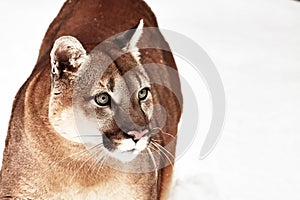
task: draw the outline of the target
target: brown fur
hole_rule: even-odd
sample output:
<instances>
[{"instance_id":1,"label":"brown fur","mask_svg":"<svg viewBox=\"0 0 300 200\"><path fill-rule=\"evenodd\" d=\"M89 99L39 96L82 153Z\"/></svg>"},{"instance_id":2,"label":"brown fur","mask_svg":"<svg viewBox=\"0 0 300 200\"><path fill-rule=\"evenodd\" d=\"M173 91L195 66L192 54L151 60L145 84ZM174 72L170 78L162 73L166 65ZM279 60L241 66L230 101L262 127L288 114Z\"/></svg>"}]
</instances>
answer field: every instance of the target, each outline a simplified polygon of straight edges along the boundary
<instances>
[{"instance_id":1,"label":"brown fur","mask_svg":"<svg viewBox=\"0 0 300 200\"><path fill-rule=\"evenodd\" d=\"M50 86L50 52L54 42L59 37L65 35L71 35L77 38L83 45L85 49L89 52L102 41L115 34L135 27L139 20L143 19L146 27L157 27L155 16L145 2L137 0L69 0L64 5L60 12L50 26L43 40L36 66L31 75L19 91L15 99L5 145L2 168L0 176L0 198L17 199L90 199L101 196L106 199L167 199L171 185L172 175L172 168L170 164L158 172L159 178L156 184L155 172L143 173L127 173L106 167L102 169L100 173L88 173L93 161L91 160L81 167L85 159L81 158L74 160L67 159L61 160L84 149L83 145L71 142L59 137L50 124L48 117ZM176 98L173 93L161 86L154 86L152 93L154 102L164 106L167 112L167 122L163 130L176 136L178 123L181 112L180 106L182 102L181 97ZM171 53L155 49L141 50L141 63L161 63L177 69ZM156 75L167 81L180 92L179 77L170 77L164 70L151 73L150 80ZM169 47L163 37L153 38L149 34L145 34L141 43L152 43ZM167 145L172 138L166 135L162 135L163 142ZM168 149L175 156L175 140ZM81 168L74 178L74 172ZM142 168L147 164L141 164Z\"/></svg>"}]
</instances>

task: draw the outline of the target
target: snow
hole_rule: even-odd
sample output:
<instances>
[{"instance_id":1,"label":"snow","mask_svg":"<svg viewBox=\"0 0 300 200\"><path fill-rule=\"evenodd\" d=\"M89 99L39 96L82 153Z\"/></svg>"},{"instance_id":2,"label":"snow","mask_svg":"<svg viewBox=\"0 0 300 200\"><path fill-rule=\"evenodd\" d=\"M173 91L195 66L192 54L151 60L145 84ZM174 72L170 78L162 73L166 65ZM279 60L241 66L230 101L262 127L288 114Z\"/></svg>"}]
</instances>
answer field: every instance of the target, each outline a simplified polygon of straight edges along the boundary
<instances>
[{"instance_id":1,"label":"snow","mask_svg":"<svg viewBox=\"0 0 300 200\"><path fill-rule=\"evenodd\" d=\"M202 80L194 80L198 88L200 119L201 124L198 136L187 153L177 161L175 169L176 182L174 188L172 199L239 200L263 200L267 199L278 200L286 199L293 200L300 199L299 191L300 187L300 120L300 56L300 3L292 0L222 0L200 1L184 0L160 1L146 0L157 16L160 27L182 33L197 42L208 54L215 64L223 80L227 101L227 107L226 122L221 139L212 153L204 160L198 160L201 145L209 125L211 116L209 96ZM1 25L0 40L1 46L0 91L2 91L0 109L0 147L3 149L12 102L17 91L29 75L36 61L41 41L48 26L59 10L63 0L43 1L4 1L0 2L0 14ZM188 64L177 58L180 64L179 70ZM192 77L192 72L184 71L185 77Z\"/></svg>"}]
</instances>

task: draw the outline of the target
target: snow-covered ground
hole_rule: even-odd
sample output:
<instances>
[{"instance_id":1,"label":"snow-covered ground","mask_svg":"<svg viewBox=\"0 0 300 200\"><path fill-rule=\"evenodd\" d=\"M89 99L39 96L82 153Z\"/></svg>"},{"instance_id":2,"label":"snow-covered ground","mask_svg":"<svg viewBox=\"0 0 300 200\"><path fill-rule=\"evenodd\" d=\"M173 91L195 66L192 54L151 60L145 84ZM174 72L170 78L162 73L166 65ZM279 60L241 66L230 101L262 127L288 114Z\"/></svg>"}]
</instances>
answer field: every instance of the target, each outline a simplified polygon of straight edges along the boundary
<instances>
[{"instance_id":1,"label":"snow-covered ground","mask_svg":"<svg viewBox=\"0 0 300 200\"><path fill-rule=\"evenodd\" d=\"M208 1L200 0L176 0L168 1L146 0L156 14L161 27L182 33L191 38L204 48L215 64L222 78L227 98L227 109L226 122L221 139L212 153L204 160L198 160L200 148L209 122L210 112L208 108L210 105L205 85L199 80L199 90L203 92L202 96L198 96L201 110L201 123L200 133L189 150L178 162L176 168L176 183L172 199L237 200L280 200L284 199L295 200L300 199L300 97L300 3L292 0L212 0ZM40 1L13 1L0 1L0 20L1 24L0 41L0 56L1 60L0 73L0 89L1 93L0 116L0 148L2 152L13 98L19 88L29 75L36 61L40 44L46 30L49 24L58 12L64 0Z\"/></svg>"}]
</instances>

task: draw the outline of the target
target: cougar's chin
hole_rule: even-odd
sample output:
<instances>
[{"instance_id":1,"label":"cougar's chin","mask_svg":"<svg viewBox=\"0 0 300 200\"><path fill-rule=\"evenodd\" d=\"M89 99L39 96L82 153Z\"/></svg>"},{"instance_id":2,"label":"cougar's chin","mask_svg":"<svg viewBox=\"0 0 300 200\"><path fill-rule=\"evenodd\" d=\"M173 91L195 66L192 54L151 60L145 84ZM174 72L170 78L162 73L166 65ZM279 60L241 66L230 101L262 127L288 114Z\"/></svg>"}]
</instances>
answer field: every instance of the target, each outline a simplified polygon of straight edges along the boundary
<instances>
[{"instance_id":1,"label":"cougar's chin","mask_svg":"<svg viewBox=\"0 0 300 200\"><path fill-rule=\"evenodd\" d=\"M145 136L146 137L143 137L137 141L135 141L131 139L123 139L118 141L114 141L114 148L111 148L111 145L108 149L107 147L110 156L123 162L129 162L135 159L141 152L147 148L149 138Z\"/></svg>"}]
</instances>

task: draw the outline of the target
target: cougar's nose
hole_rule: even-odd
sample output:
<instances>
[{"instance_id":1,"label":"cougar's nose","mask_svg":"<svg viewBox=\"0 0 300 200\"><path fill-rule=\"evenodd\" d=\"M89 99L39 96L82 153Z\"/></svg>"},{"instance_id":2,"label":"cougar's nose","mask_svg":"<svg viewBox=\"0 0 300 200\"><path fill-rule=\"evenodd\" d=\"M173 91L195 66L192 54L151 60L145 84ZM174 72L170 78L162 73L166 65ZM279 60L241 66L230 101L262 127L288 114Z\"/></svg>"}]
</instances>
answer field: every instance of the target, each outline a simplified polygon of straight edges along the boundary
<instances>
[{"instance_id":1,"label":"cougar's nose","mask_svg":"<svg viewBox=\"0 0 300 200\"><path fill-rule=\"evenodd\" d=\"M150 130L146 129L142 131L129 131L127 134L136 142L141 139L144 135L148 133L149 131Z\"/></svg>"}]
</instances>

